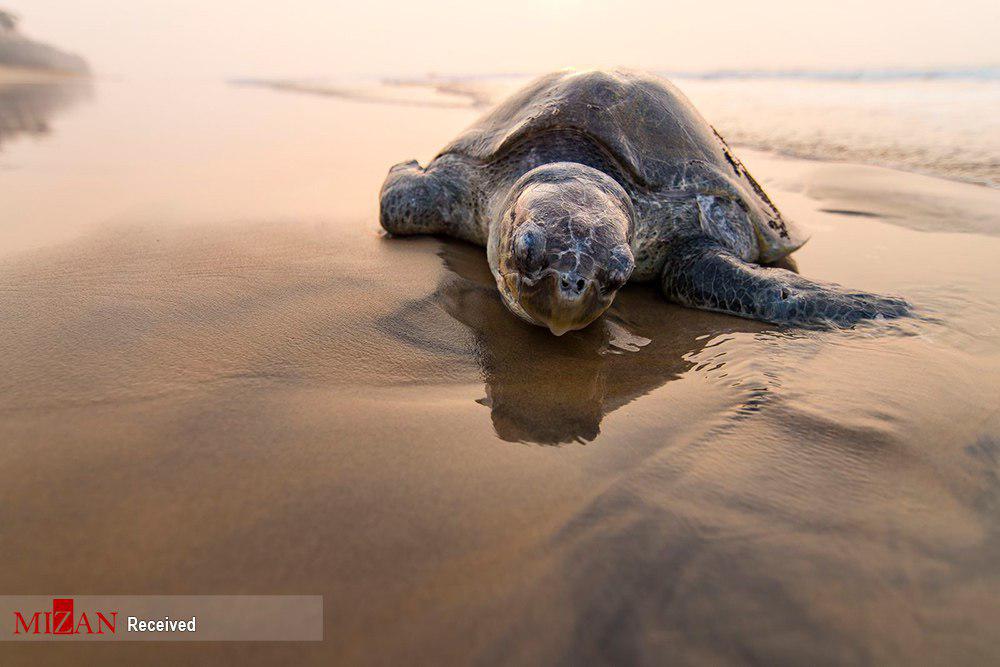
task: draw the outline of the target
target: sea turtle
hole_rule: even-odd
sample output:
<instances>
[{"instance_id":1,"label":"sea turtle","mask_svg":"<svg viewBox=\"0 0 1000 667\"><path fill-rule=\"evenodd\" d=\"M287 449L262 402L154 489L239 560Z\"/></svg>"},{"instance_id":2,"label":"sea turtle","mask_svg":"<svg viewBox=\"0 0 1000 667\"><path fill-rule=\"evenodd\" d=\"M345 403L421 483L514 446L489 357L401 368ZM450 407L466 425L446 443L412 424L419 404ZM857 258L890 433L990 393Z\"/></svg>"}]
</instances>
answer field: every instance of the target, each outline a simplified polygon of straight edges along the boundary
<instances>
[{"instance_id":1,"label":"sea turtle","mask_svg":"<svg viewBox=\"0 0 1000 667\"><path fill-rule=\"evenodd\" d=\"M675 86L661 78L636 71L558 71L538 78L494 108L443 149L425 169L414 160L392 166L381 190L380 223L392 235L444 234L485 246L492 273L507 308L530 323L548 327L555 336L587 326L606 310L625 281L658 281L666 297L680 304L778 323L853 322L864 318L902 315L909 306L900 299L847 290L837 285L810 281L787 269L760 266L780 260L803 244L806 238L779 211L722 139Z\"/></svg>"}]
</instances>

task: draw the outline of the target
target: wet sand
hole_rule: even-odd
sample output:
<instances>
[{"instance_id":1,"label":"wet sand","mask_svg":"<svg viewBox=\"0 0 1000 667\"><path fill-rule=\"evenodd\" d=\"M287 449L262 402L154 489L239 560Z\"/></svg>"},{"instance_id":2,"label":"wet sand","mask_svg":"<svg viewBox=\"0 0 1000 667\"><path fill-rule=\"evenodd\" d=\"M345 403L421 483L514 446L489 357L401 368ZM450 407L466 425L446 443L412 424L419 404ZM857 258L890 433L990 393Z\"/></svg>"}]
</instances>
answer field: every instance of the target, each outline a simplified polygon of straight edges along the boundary
<instances>
[{"instance_id":1,"label":"wet sand","mask_svg":"<svg viewBox=\"0 0 1000 667\"><path fill-rule=\"evenodd\" d=\"M674 307L644 286L627 287L598 324L557 339L508 315L495 294L481 249L440 239L388 239L377 231L376 195L387 166L414 156L424 161L474 117L476 110L406 107L194 83L99 83L93 100L56 119L44 142L18 136L0 151L0 497L1 589L10 594L323 594L326 639L322 644L0 646L3 664L64 664L68 661L159 664L241 658L246 664L378 664L408 662L552 662L981 663L1000 658L1000 412L1000 190L864 166L796 160L742 149L739 154L783 210L813 235L796 257L804 275L905 296L918 306L918 318L842 331L795 330Z\"/></svg>"}]
</instances>

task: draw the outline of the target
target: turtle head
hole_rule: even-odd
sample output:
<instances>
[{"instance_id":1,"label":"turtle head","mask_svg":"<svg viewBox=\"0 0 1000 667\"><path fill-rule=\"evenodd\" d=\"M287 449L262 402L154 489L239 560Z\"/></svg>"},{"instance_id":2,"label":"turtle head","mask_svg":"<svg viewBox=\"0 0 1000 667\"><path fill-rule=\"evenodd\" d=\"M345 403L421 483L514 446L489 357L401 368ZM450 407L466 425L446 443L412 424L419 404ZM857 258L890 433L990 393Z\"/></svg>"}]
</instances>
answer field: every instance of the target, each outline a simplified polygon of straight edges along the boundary
<instances>
[{"instance_id":1,"label":"turtle head","mask_svg":"<svg viewBox=\"0 0 1000 667\"><path fill-rule=\"evenodd\" d=\"M577 163L551 163L527 172L514 185L505 203L498 222L491 229L488 253L492 270L505 303L514 313L535 324L546 327L556 336L586 327L610 306L618 290L628 279L634 266L630 243L633 235L634 213L630 198L618 183L602 172Z\"/></svg>"}]
</instances>

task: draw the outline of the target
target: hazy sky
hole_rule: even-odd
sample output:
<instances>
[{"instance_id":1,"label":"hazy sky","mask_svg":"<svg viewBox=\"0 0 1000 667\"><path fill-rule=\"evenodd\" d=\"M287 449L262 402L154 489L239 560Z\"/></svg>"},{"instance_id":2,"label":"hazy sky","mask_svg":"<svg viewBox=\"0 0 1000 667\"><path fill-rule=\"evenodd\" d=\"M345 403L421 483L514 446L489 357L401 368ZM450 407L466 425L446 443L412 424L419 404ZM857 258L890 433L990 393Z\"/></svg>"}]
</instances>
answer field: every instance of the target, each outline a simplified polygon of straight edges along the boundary
<instances>
[{"instance_id":1,"label":"hazy sky","mask_svg":"<svg viewBox=\"0 0 1000 667\"><path fill-rule=\"evenodd\" d=\"M24 32L83 55L99 73L214 76L265 75L323 76L347 74L513 72L533 72L567 66L625 65L650 69L911 67L1000 64L1000 2L996 0L905 1L843 0L832 2L794 0L719 2L695 0L640 2L602 2L591 0L504 0L497 2L401 1L239 0L0 0L0 5L21 14Z\"/></svg>"}]
</instances>

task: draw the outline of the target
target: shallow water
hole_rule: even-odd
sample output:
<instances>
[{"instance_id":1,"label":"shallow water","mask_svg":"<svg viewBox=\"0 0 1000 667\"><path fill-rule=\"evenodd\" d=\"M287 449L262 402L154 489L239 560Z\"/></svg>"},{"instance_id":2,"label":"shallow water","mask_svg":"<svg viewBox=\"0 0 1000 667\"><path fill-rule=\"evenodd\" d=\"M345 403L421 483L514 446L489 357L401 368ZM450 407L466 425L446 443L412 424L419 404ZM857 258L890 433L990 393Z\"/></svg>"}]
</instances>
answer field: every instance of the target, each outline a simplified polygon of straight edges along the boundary
<instances>
[{"instance_id":1,"label":"shallow water","mask_svg":"<svg viewBox=\"0 0 1000 667\"><path fill-rule=\"evenodd\" d=\"M377 232L376 195L388 165L413 157L425 160L475 116L474 110L383 105L194 82L97 82L91 99L52 115L50 134L6 139L0 156L0 539L6 550L0 589L15 593L317 593L325 595L326 642L318 645L223 645L2 647L3 664L52 664L78 658L168 664L195 657L307 663L412 661L629 662L986 662L1000 658L1000 352L1000 191L873 167L797 160L744 150L738 153L784 211L813 235L796 257L803 275L907 297L919 316L837 332L789 329L671 306L643 285L628 287L596 326L557 339L508 315L495 293L480 249L437 239L386 239Z\"/></svg>"}]
</instances>

